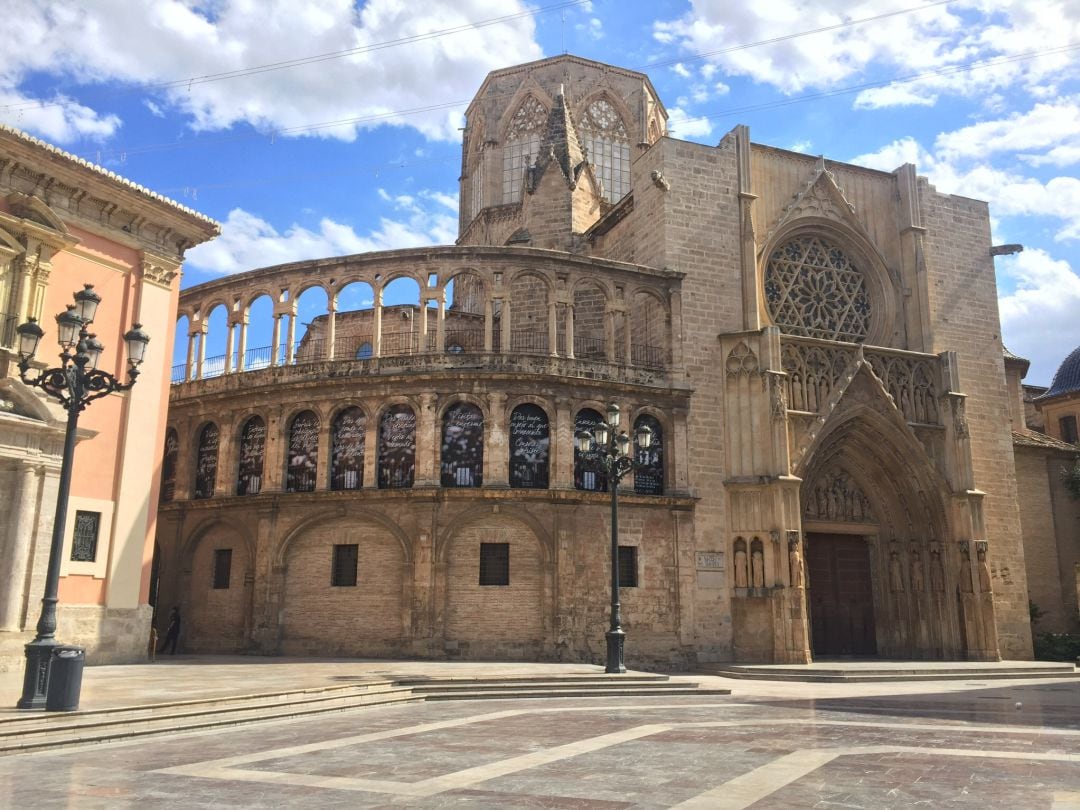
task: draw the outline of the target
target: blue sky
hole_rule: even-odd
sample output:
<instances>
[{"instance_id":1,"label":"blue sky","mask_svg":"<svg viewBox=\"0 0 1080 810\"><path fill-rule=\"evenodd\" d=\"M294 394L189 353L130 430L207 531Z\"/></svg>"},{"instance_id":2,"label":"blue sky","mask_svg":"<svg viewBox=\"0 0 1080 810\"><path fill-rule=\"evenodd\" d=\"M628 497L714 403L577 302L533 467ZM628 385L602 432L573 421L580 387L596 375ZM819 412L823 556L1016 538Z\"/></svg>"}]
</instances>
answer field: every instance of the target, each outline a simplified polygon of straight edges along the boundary
<instances>
[{"instance_id":1,"label":"blue sky","mask_svg":"<svg viewBox=\"0 0 1080 810\"><path fill-rule=\"evenodd\" d=\"M469 0L423 0L193 1L7 0L8 18L20 20L19 33L0 42L0 120L33 133L222 221L223 237L189 252L184 285L283 261L454 241L461 112L487 71L565 51L649 73L668 109L674 136L714 144L736 124L748 124L754 141L888 170L910 160L942 191L990 201L995 243L1020 242L1025 252L996 260L1004 338L1011 351L1033 360L1028 382L1047 385L1058 363L1080 339L1080 0L867 0L789 0L668 2Z\"/></svg>"}]
</instances>

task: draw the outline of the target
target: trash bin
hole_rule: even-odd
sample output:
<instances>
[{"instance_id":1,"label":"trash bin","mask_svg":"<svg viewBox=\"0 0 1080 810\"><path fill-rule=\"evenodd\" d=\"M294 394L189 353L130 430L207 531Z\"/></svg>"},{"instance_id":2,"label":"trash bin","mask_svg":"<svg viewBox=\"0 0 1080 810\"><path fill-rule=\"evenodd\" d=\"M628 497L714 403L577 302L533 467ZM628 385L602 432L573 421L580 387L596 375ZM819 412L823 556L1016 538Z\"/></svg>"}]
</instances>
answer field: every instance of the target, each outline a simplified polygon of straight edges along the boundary
<instances>
[{"instance_id":1,"label":"trash bin","mask_svg":"<svg viewBox=\"0 0 1080 810\"><path fill-rule=\"evenodd\" d=\"M73 711L78 710L85 657L85 649L77 646L56 646L52 652L51 665L45 705L46 711Z\"/></svg>"}]
</instances>

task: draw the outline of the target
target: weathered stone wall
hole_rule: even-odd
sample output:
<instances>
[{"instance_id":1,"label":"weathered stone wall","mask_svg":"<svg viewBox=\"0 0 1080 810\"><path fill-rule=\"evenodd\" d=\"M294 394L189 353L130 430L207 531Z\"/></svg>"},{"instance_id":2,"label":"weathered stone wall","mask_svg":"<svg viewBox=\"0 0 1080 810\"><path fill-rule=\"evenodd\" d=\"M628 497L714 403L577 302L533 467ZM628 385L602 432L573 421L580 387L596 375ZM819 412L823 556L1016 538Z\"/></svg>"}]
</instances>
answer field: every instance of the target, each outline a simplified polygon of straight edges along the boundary
<instances>
[{"instance_id":1,"label":"weathered stone wall","mask_svg":"<svg viewBox=\"0 0 1080 810\"><path fill-rule=\"evenodd\" d=\"M1023 659L1031 657L1031 639L1027 588L1010 425L1009 393L1006 385L993 261L989 251L991 245L988 209L985 203L960 197L939 194L924 180L920 180L920 199L927 229L925 238L926 260L925 283L933 338L931 352L957 351L961 389L967 395L966 406L975 487L986 493L982 518L993 577L995 615L1001 654L1007 658Z\"/></svg>"}]
</instances>

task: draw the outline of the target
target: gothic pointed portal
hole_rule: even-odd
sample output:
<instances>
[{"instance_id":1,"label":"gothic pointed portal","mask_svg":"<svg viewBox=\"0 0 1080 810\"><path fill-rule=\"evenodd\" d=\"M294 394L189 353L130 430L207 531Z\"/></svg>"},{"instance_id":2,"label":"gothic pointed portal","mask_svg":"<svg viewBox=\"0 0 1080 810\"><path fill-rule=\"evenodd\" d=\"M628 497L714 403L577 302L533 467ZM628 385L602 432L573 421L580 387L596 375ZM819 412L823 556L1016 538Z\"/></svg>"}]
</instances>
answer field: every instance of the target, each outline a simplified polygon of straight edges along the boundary
<instances>
[{"instance_id":1,"label":"gothic pointed portal","mask_svg":"<svg viewBox=\"0 0 1080 810\"><path fill-rule=\"evenodd\" d=\"M842 391L800 465L802 522L807 541L808 610L814 656L846 655L920 659L963 659L969 654L964 608L957 598L965 575L959 544L951 541L947 485L915 434L867 363L862 362Z\"/></svg>"}]
</instances>

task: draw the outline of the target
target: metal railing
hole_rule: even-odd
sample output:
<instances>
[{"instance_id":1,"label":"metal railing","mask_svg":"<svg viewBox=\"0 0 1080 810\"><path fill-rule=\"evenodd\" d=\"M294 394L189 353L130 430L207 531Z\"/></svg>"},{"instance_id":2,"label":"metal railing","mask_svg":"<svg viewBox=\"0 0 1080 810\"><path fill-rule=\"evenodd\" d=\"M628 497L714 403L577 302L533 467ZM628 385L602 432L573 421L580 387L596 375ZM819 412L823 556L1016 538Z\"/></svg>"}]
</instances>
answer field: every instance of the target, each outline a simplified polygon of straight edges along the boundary
<instances>
[{"instance_id":1,"label":"metal railing","mask_svg":"<svg viewBox=\"0 0 1080 810\"><path fill-rule=\"evenodd\" d=\"M483 329L470 328L461 330L446 330L443 355L485 354ZM349 335L336 337L334 362L374 359L373 341L371 335ZM544 357L549 354L549 335L547 331L515 331L510 334L510 350L512 354ZM419 334L415 332L391 333L382 337L380 358L421 356ZM244 353L243 371L254 371L270 367L287 365L286 345L279 345L275 364L271 345L248 349ZM631 344L631 365L650 370L667 368L669 352L665 347L640 344ZM321 338L304 339L294 343L292 365L299 365L326 361L326 341ZM607 341L603 338L574 336L575 360L607 361ZM202 369L202 380L225 375L226 354L204 358ZM182 363L171 367L171 384L187 383L187 365ZM502 330L492 332L491 354L502 354ZM429 332L426 343L428 353L436 352L437 334ZM233 374L240 370L239 353L234 352L230 369ZM623 345L616 347L614 362L625 363ZM565 341L561 336L557 343L560 357L565 357ZM362 346L371 346L370 354L359 351ZM199 379L197 370L194 366L191 370L193 379Z\"/></svg>"}]
</instances>

